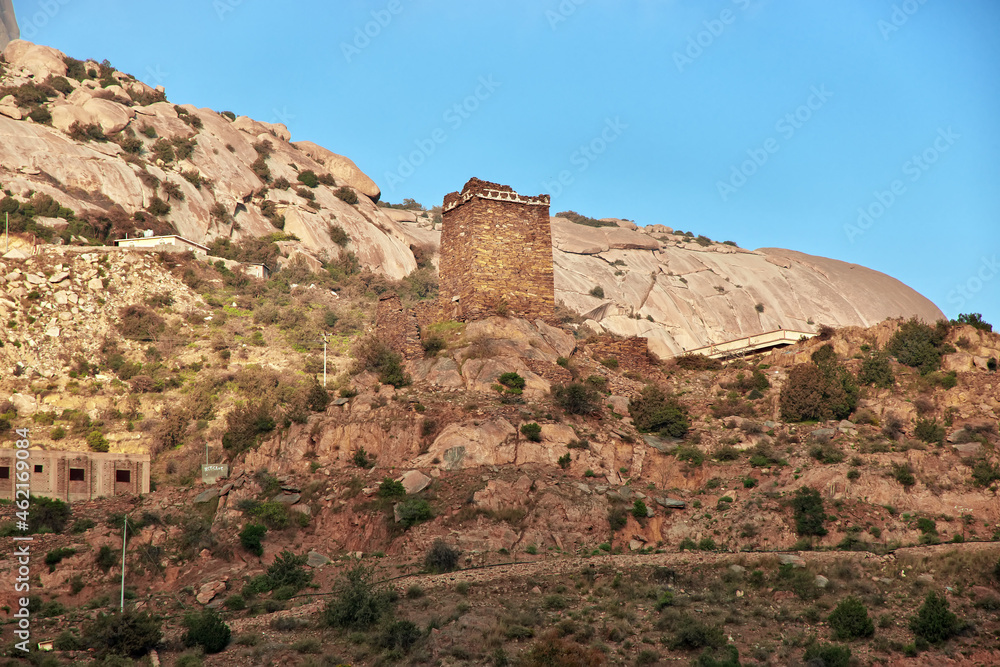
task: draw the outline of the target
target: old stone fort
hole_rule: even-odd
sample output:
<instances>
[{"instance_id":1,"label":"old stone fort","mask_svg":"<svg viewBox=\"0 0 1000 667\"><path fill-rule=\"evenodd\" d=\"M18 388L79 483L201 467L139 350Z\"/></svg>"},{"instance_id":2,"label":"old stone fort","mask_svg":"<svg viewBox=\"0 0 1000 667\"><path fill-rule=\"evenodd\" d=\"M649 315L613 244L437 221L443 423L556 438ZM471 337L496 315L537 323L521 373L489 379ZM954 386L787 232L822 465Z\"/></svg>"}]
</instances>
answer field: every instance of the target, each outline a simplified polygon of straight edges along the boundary
<instances>
[{"instance_id":1,"label":"old stone fort","mask_svg":"<svg viewBox=\"0 0 1000 667\"><path fill-rule=\"evenodd\" d=\"M471 178L460 192L451 192L444 197L439 270L439 295L436 302L420 304L412 311L407 311L396 294L382 295L376 313L376 331L385 342L409 359L422 356L419 330L435 322L446 320L471 321L498 315L555 323L554 271L548 195L522 196L509 186ZM635 360L634 366L645 368L648 350L644 337L616 340L609 336L601 336L591 340L590 347L606 356L614 356L622 361Z\"/></svg>"}]
</instances>

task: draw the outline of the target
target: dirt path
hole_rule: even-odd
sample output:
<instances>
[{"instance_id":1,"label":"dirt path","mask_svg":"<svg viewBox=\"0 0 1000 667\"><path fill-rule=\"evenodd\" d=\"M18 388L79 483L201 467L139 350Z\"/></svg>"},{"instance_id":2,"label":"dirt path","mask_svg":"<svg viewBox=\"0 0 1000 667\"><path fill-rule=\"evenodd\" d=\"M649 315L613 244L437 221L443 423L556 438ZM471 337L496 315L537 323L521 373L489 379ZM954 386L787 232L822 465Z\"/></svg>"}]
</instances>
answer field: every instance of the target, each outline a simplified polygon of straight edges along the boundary
<instances>
[{"instance_id":1,"label":"dirt path","mask_svg":"<svg viewBox=\"0 0 1000 667\"><path fill-rule=\"evenodd\" d=\"M402 575L384 581L402 592L411 586L418 586L426 591L455 586L459 583L488 584L505 580L578 573L584 568L599 570L629 569L638 567L659 566L680 568L715 565L721 563L734 563L746 566L765 561L777 561L780 557L800 558L808 564L830 565L847 561L874 564L892 563L900 556L917 557L938 555L952 551L963 552L992 551L1000 552L1000 542L968 542L957 544L926 545L900 548L893 552L883 555L866 552L831 551L718 553L714 552L673 552L657 554L630 554L556 558L469 568L444 574L420 574ZM234 633L252 631L267 625L273 618L286 617L301 618L318 614L326 603L328 593L303 596L314 600L290 610L230 621L230 625Z\"/></svg>"}]
</instances>

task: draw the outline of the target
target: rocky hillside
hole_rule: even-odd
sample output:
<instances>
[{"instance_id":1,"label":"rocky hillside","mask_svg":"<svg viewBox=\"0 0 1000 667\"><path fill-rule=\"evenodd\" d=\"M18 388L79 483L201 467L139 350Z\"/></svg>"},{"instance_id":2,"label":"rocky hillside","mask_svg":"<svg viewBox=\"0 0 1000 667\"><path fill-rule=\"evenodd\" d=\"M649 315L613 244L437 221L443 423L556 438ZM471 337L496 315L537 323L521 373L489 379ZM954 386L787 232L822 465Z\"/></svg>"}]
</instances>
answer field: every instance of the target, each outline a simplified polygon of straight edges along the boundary
<instances>
[{"instance_id":1,"label":"rocky hillside","mask_svg":"<svg viewBox=\"0 0 1000 667\"><path fill-rule=\"evenodd\" d=\"M303 253L315 268L353 253L363 267L397 280L417 269L417 256L435 263L440 236L440 217L426 212L379 207L380 188L349 159L307 141L292 142L288 129L230 113L169 104L162 89L153 89L105 63L76 61L51 48L16 40L5 48L0 80L0 185L16 200L40 209L34 229L44 237L106 242L147 229L177 233L205 245L217 239L243 240L281 232L299 240L285 254ZM870 326L888 317L942 318L942 313L925 298L888 276L851 264L780 249L750 251L658 225L643 227L621 220L588 221L606 226L593 227L557 217L552 220L557 301L590 323L592 330L649 337L652 351L663 358L710 344L777 329L812 331L819 326Z\"/></svg>"},{"instance_id":2,"label":"rocky hillside","mask_svg":"<svg viewBox=\"0 0 1000 667\"><path fill-rule=\"evenodd\" d=\"M237 241L283 231L300 239L303 247L324 262L338 259L343 249L330 235L346 233L361 265L399 279L417 268L408 241L397 223L376 206L380 189L350 161L310 142L291 143L287 128L215 111L168 104L162 90L155 90L106 64L76 61L51 48L17 40L5 47L0 81L0 182L13 196L23 200L41 194L52 198L74 218L94 223L102 220L113 238L135 235L145 229L174 232L205 245L220 237ZM42 226L66 227L52 216L41 220Z\"/></svg>"},{"instance_id":3,"label":"rocky hillside","mask_svg":"<svg viewBox=\"0 0 1000 667\"><path fill-rule=\"evenodd\" d=\"M122 520L131 520L127 581L130 608L152 614L162 633L135 653L155 647L163 664L553 664L671 664L739 656L743 665L793 665L820 654L896 664L990 664L996 656L1000 522L998 440L1000 335L973 326L929 327L897 320L834 331L768 355L727 365L687 356L660 365L607 356L589 331L503 318L434 327L426 356L394 369L391 358L362 343L380 284L372 278L345 277L333 296L328 278L302 273L259 282L180 255L59 248L27 259L4 259L5 362L24 369L3 377L5 421L33 429L35 443L46 448L84 449L95 430L117 451L155 451L153 494L73 504L61 527L35 537L37 636L56 639L55 664L79 664L111 646L99 615L117 605ZM930 642L910 624L932 592L956 615L945 638ZM230 627L232 641L202 656L184 625L188 614ZM196 482L206 446L233 465L231 477L209 486ZM844 603L861 606L873 629L839 637L835 610ZM331 332L329 394L318 386L316 331ZM13 506L5 506L0 529L10 535ZM0 562L0 576L13 577L9 560ZM350 610L370 603L361 621Z\"/></svg>"}]
</instances>

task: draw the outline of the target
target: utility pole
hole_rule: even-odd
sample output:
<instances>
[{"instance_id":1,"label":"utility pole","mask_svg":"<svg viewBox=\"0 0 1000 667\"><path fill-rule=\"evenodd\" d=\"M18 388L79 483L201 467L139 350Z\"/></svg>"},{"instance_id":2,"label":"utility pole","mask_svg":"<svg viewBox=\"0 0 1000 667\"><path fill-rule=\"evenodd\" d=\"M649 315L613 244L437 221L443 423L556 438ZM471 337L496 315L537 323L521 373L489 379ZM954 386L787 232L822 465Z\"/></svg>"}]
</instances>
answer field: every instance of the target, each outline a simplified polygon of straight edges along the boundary
<instances>
[{"instance_id":1,"label":"utility pole","mask_svg":"<svg viewBox=\"0 0 1000 667\"><path fill-rule=\"evenodd\" d=\"M122 567L121 592L120 605L120 612L123 612L124 608L125 573L125 562L127 538L127 514L123 521L123 544Z\"/></svg>"},{"instance_id":2,"label":"utility pole","mask_svg":"<svg viewBox=\"0 0 1000 667\"><path fill-rule=\"evenodd\" d=\"M323 377L324 375L323 383L324 389L327 385L327 345L330 334L321 334L323 339Z\"/></svg>"}]
</instances>

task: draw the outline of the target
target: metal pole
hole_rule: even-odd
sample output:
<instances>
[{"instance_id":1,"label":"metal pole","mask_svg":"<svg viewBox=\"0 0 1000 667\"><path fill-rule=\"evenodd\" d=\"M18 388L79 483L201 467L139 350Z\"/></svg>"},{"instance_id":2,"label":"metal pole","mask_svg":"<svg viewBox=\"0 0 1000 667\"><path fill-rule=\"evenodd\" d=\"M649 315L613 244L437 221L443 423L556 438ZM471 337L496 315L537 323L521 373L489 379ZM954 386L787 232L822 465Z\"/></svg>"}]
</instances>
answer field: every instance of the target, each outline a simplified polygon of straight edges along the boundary
<instances>
[{"instance_id":1,"label":"metal pole","mask_svg":"<svg viewBox=\"0 0 1000 667\"><path fill-rule=\"evenodd\" d=\"M120 612L123 612L124 608L124 597L125 575L125 559L126 553L127 531L127 516L126 514L123 524L123 544L122 567L121 592L120 607Z\"/></svg>"},{"instance_id":2,"label":"metal pole","mask_svg":"<svg viewBox=\"0 0 1000 667\"><path fill-rule=\"evenodd\" d=\"M324 371L323 369L324 377L323 383L324 389L327 385L327 347L328 339L331 334L327 333L328 334L321 334L323 341L324 346L323 365Z\"/></svg>"}]
</instances>

